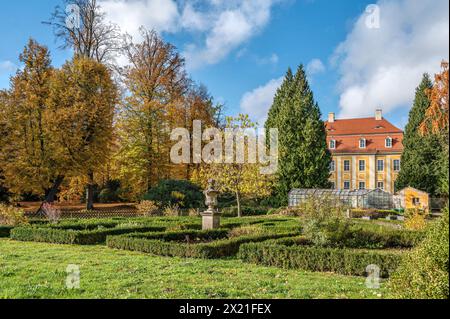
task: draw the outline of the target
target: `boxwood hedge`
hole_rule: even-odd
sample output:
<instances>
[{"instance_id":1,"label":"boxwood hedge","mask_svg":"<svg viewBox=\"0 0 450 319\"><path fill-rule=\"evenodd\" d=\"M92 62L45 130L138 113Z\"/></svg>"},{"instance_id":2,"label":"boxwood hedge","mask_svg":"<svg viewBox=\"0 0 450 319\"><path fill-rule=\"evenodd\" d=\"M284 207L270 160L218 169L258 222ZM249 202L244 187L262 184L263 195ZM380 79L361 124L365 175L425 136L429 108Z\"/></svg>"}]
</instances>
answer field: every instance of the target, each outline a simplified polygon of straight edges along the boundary
<instances>
[{"instance_id":1,"label":"boxwood hedge","mask_svg":"<svg viewBox=\"0 0 450 319\"><path fill-rule=\"evenodd\" d=\"M367 265L375 264L380 267L380 277L386 277L398 267L402 255L402 251L386 250L369 250L342 248L328 248L296 244L288 246L271 242L273 243L249 243L241 245L237 257L246 262L283 268L322 272L333 272L345 275L365 276Z\"/></svg>"},{"instance_id":2,"label":"boxwood hedge","mask_svg":"<svg viewBox=\"0 0 450 319\"><path fill-rule=\"evenodd\" d=\"M195 240L201 237L205 238L213 234L224 236L223 230L215 230L214 233L205 233L203 236L201 231L184 232L159 234L153 234L156 236L141 236L138 234L118 236L108 236L106 242L108 247L113 248L137 251L164 256L173 256L197 258L220 258L234 255L238 252L240 244L252 242L260 242L265 240L286 237L295 235L295 233L287 233L244 236L229 239L227 238L206 242L195 243ZM192 235L190 243L178 241Z\"/></svg>"},{"instance_id":3,"label":"boxwood hedge","mask_svg":"<svg viewBox=\"0 0 450 319\"><path fill-rule=\"evenodd\" d=\"M37 228L35 227L17 227L11 230L10 237L15 240L24 241L30 241L45 242L63 244L69 244L90 245L105 242L107 235L118 235L136 232L148 232L153 231L157 232L162 231L166 228L163 227L143 226L141 227L133 227L111 228L91 230L55 229L48 227Z\"/></svg>"}]
</instances>

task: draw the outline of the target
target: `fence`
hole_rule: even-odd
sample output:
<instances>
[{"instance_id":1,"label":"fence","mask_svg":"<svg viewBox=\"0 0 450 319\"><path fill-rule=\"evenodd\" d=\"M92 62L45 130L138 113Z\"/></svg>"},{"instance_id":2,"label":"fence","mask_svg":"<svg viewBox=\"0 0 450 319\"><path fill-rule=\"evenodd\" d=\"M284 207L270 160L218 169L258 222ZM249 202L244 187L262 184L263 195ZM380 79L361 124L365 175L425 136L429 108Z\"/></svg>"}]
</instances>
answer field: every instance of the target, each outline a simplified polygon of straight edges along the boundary
<instances>
[{"instance_id":1,"label":"fence","mask_svg":"<svg viewBox=\"0 0 450 319\"><path fill-rule=\"evenodd\" d=\"M98 218L104 218L125 217L136 217L143 216L136 210L100 210L86 211L80 210L82 211L70 210L61 210L61 219L77 218L81 219ZM40 212L41 213L31 212L25 212L25 216L29 218L38 219L42 219L46 218L44 214Z\"/></svg>"}]
</instances>

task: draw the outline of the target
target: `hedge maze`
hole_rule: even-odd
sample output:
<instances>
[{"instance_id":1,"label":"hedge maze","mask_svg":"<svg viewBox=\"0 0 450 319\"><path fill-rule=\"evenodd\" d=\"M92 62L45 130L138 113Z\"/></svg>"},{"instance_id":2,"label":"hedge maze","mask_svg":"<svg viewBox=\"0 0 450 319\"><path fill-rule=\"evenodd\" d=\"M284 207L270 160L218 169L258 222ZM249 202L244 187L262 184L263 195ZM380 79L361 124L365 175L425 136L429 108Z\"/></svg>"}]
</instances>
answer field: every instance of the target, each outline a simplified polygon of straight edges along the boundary
<instances>
[{"instance_id":1,"label":"hedge maze","mask_svg":"<svg viewBox=\"0 0 450 319\"><path fill-rule=\"evenodd\" d=\"M238 258L247 263L269 266L321 272L333 272L346 275L361 276L366 275L366 266L373 264L379 266L381 277L387 277L397 268L402 254L418 244L424 235L420 232L385 228L381 230L371 225L355 226L348 237L325 247L314 245L302 235L301 220L293 217L267 217L223 218L221 229L201 231L201 219L194 217L140 217L138 218L118 218L85 220L69 219L56 224L39 221L31 221L29 225L17 227L0 226L0 237L9 237L14 240L76 245L91 245L104 244L113 249L136 251L159 256L191 258Z\"/></svg>"}]
</instances>

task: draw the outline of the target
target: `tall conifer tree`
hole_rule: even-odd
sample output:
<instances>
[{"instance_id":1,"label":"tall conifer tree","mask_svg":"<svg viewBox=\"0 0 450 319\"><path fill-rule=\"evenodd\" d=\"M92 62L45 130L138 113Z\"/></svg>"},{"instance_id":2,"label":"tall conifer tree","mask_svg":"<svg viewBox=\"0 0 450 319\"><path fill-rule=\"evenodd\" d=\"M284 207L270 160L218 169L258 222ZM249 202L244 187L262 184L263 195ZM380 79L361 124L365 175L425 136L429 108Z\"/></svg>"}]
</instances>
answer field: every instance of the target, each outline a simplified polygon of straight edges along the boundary
<instances>
[{"instance_id":1,"label":"tall conifer tree","mask_svg":"<svg viewBox=\"0 0 450 319\"><path fill-rule=\"evenodd\" d=\"M396 191L409 186L425 191L433 195L438 191L438 185L439 175L435 163L440 153L441 148L438 137L433 134L423 136L419 130L420 125L424 120L426 111L431 104L426 92L432 88L432 82L428 74L424 74L421 83L417 88L413 105L410 111L408 123L405 128L403 143L404 149L401 160L402 166L401 170L395 184Z\"/></svg>"},{"instance_id":2,"label":"tall conifer tree","mask_svg":"<svg viewBox=\"0 0 450 319\"><path fill-rule=\"evenodd\" d=\"M289 191L294 188L316 188L329 187L329 167L331 156L327 148L325 127L318 104L314 100L314 96L309 86L303 66L300 65L294 77L289 69L284 81L277 92L266 123L266 131L271 128L277 128L279 132L279 168L277 174L277 181L275 189L276 196L280 204L286 204Z\"/></svg>"}]
</instances>

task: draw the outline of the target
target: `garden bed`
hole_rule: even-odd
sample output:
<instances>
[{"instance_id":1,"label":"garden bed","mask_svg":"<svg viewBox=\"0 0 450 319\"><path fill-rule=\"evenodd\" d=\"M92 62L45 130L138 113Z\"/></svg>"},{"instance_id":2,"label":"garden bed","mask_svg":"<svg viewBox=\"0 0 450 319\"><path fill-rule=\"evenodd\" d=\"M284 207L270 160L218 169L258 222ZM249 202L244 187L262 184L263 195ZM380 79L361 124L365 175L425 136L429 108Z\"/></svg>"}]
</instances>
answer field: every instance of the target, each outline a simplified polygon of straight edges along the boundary
<instances>
[{"instance_id":1,"label":"garden bed","mask_svg":"<svg viewBox=\"0 0 450 319\"><path fill-rule=\"evenodd\" d=\"M273 266L288 269L297 269L320 272L332 272L346 275L361 276L367 276L366 269L368 265L377 265L380 269L380 277L388 277L398 267L402 255L402 251L396 250L375 250L361 249L339 248L327 248L296 244L290 246L279 243L266 243L247 243L240 246L238 256L242 261L254 264L269 266Z\"/></svg>"},{"instance_id":2,"label":"garden bed","mask_svg":"<svg viewBox=\"0 0 450 319\"><path fill-rule=\"evenodd\" d=\"M220 230L203 231L171 232L148 234L134 234L118 236L108 236L106 242L108 247L112 248L137 251L164 256L173 256L199 258L221 258L236 255L241 244L252 242L258 242L285 237L294 236L299 233L286 233L242 236L234 238L227 238L227 230ZM203 241L209 238L210 242ZM187 236L190 239L186 240Z\"/></svg>"},{"instance_id":3,"label":"garden bed","mask_svg":"<svg viewBox=\"0 0 450 319\"><path fill-rule=\"evenodd\" d=\"M154 231L156 232L165 230L165 227L145 226L135 226L131 227L126 227L104 228L89 230L59 229L48 227L17 227L11 230L10 236L12 240L44 242L62 244L68 244L89 245L103 243L108 235L118 235L137 232L147 232Z\"/></svg>"}]
</instances>

